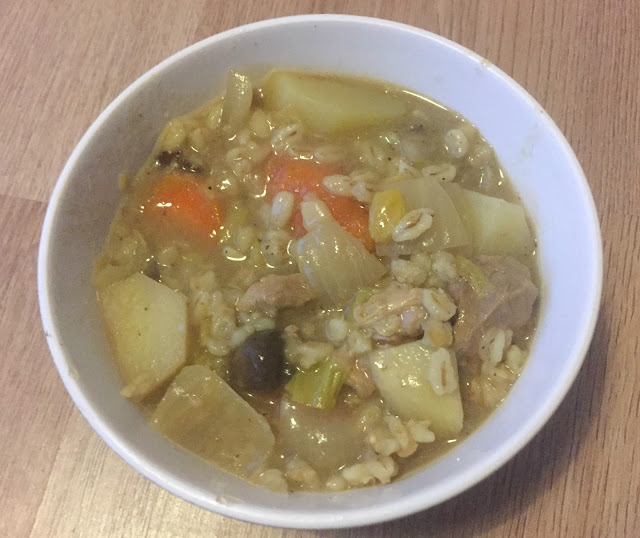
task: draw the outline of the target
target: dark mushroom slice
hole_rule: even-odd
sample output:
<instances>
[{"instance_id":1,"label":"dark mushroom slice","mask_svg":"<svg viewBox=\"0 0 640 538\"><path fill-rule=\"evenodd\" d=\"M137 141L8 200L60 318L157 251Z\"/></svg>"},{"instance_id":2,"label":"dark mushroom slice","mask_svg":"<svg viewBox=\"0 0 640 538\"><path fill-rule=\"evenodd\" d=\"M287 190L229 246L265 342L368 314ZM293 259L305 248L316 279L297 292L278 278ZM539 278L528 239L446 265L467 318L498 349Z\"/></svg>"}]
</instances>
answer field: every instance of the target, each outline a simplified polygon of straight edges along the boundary
<instances>
[{"instance_id":1,"label":"dark mushroom slice","mask_svg":"<svg viewBox=\"0 0 640 538\"><path fill-rule=\"evenodd\" d=\"M230 381L232 386L245 390L273 391L284 382L284 368L285 362L284 343L281 332L269 329L256 332L249 336L232 357L230 364Z\"/></svg>"}]
</instances>

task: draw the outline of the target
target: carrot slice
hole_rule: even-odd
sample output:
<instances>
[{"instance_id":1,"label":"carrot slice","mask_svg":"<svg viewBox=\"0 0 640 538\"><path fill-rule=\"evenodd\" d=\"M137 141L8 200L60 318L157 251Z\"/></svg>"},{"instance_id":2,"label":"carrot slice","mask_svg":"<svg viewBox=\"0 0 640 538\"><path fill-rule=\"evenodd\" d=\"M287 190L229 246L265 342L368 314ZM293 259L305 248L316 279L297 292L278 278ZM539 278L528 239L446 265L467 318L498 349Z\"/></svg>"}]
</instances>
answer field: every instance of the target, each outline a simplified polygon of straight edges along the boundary
<instances>
[{"instance_id":1,"label":"carrot slice","mask_svg":"<svg viewBox=\"0 0 640 538\"><path fill-rule=\"evenodd\" d=\"M322 164L312 161L296 159L289 159L282 157L276 157L267 162L267 174L269 178L269 182L267 186L267 195L271 197L279 192L284 191L290 192L296 195L297 201L301 201L306 194L313 193L318 194L318 191L323 190L322 185L322 181L326 176L338 173L339 170L334 166Z\"/></svg>"},{"instance_id":2,"label":"carrot slice","mask_svg":"<svg viewBox=\"0 0 640 538\"><path fill-rule=\"evenodd\" d=\"M307 232L304 226L303 221L302 214L299 206L296 206L293 213L291 220L293 235L296 239L298 239L305 235Z\"/></svg>"},{"instance_id":3,"label":"carrot slice","mask_svg":"<svg viewBox=\"0 0 640 538\"><path fill-rule=\"evenodd\" d=\"M208 196L195 177L191 174L179 172L170 172L156 183L153 188L152 193L145 207L144 213L149 223L156 228L153 233L157 236L177 236L194 242L201 247L211 247L217 244L217 234L224 222L223 208L218 201Z\"/></svg>"},{"instance_id":4,"label":"carrot slice","mask_svg":"<svg viewBox=\"0 0 640 538\"><path fill-rule=\"evenodd\" d=\"M327 206L333 217L338 223L343 228L362 243L364 247L372 253L375 249L375 243L370 235L369 228L369 213L367 209L355 199L341 196L330 196L323 199Z\"/></svg>"},{"instance_id":5,"label":"carrot slice","mask_svg":"<svg viewBox=\"0 0 640 538\"><path fill-rule=\"evenodd\" d=\"M375 244L370 235L368 223L369 217L367 208L356 200L348 197L332 195L321 185L324 177L338 173L339 169L335 166L304 160L275 157L268 162L266 171L270 181L267 186L267 196L271 198L279 192L284 191L294 193L296 200L296 205L292 219L293 232L295 237L302 237L306 232L302 224L302 218L297 204L308 194L312 194L321 201L325 202L334 219L355 238L361 241L370 252L374 250Z\"/></svg>"}]
</instances>

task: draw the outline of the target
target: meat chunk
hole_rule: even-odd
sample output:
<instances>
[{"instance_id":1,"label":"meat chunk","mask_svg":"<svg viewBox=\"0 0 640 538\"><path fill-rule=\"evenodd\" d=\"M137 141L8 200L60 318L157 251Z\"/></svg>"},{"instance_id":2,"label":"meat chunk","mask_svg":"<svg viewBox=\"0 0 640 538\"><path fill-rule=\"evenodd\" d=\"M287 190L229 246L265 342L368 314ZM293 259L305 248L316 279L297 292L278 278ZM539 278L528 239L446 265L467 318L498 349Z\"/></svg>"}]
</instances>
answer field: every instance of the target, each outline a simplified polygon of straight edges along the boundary
<instances>
[{"instance_id":1,"label":"meat chunk","mask_svg":"<svg viewBox=\"0 0 640 538\"><path fill-rule=\"evenodd\" d=\"M514 330L522 326L531 318L535 301L539 291L532 281L529 268L510 256L482 256L476 262L493 287L482 295L476 293L470 284L462 281L450 286L449 291L458 307L459 315L454 327L454 347L457 351L466 352L477 348L478 341L485 330L491 327Z\"/></svg>"},{"instance_id":2,"label":"meat chunk","mask_svg":"<svg viewBox=\"0 0 640 538\"><path fill-rule=\"evenodd\" d=\"M359 326L370 330L374 339L389 343L397 343L407 337L415 338L420 336L422 332L421 324L426 317L426 311L423 306L422 290L418 288L410 288L393 282L383 291L372 296L368 301L354 309L354 319Z\"/></svg>"},{"instance_id":3,"label":"meat chunk","mask_svg":"<svg viewBox=\"0 0 640 538\"><path fill-rule=\"evenodd\" d=\"M374 295L367 301L354 309L354 316L358 324L362 326L371 324L384 318L394 314L400 314L404 311L412 307L422 305L422 290L418 288L409 288L393 283L383 291Z\"/></svg>"},{"instance_id":4,"label":"meat chunk","mask_svg":"<svg viewBox=\"0 0 640 538\"><path fill-rule=\"evenodd\" d=\"M368 361L358 359L352 366L346 379L345 384L355 390L357 395L362 398L368 398L374 393L377 388L376 384L372 379L369 372Z\"/></svg>"},{"instance_id":5,"label":"meat chunk","mask_svg":"<svg viewBox=\"0 0 640 538\"><path fill-rule=\"evenodd\" d=\"M316 297L301 273L289 275L269 275L262 278L250 286L238 302L236 306L238 311L271 311L275 309L300 306L314 299Z\"/></svg>"}]
</instances>

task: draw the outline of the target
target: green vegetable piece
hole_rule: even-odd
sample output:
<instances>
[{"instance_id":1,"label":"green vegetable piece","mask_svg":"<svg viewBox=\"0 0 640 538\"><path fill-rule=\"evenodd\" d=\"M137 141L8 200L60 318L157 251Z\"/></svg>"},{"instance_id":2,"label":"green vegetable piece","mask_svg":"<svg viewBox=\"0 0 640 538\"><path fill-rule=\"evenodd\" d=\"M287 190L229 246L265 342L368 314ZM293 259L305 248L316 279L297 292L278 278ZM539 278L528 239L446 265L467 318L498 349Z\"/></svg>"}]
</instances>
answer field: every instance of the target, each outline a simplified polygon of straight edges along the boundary
<instances>
[{"instance_id":1,"label":"green vegetable piece","mask_svg":"<svg viewBox=\"0 0 640 538\"><path fill-rule=\"evenodd\" d=\"M220 233L219 238L220 243L225 243L230 242L235 235L238 229L246 223L248 215L248 209L238 204L235 204L227 209L227 216L224 223L224 226Z\"/></svg>"},{"instance_id":2,"label":"green vegetable piece","mask_svg":"<svg viewBox=\"0 0 640 538\"><path fill-rule=\"evenodd\" d=\"M456 262L459 275L467 282L478 296L483 297L494 291L495 286L484 274L481 268L470 260L461 256L456 256Z\"/></svg>"},{"instance_id":3,"label":"green vegetable piece","mask_svg":"<svg viewBox=\"0 0 640 538\"><path fill-rule=\"evenodd\" d=\"M291 396L292 400L315 408L325 410L333 408L335 405L337 397L347 377L347 373L344 368L340 366L330 359L326 359L316 367L308 370L301 370L297 371L285 387Z\"/></svg>"}]
</instances>

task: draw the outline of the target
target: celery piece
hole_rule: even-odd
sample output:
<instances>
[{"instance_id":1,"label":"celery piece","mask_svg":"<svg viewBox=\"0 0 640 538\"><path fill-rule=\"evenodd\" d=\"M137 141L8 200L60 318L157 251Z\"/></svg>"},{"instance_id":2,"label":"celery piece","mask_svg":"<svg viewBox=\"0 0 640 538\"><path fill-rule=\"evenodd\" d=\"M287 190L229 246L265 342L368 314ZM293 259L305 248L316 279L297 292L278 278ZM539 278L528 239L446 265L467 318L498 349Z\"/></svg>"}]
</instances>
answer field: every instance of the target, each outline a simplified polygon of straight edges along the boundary
<instances>
[{"instance_id":1,"label":"celery piece","mask_svg":"<svg viewBox=\"0 0 640 538\"><path fill-rule=\"evenodd\" d=\"M248 209L242 206L234 204L228 210L228 215L225 220L224 227L219 237L220 243L226 243L231 241L238 228L247 222L248 214Z\"/></svg>"},{"instance_id":2,"label":"celery piece","mask_svg":"<svg viewBox=\"0 0 640 538\"><path fill-rule=\"evenodd\" d=\"M316 367L308 370L301 370L297 371L285 387L291 396L292 400L315 408L325 410L333 408L336 402L337 396L347 377L347 373L344 368L340 366L330 359L326 359Z\"/></svg>"}]
</instances>

